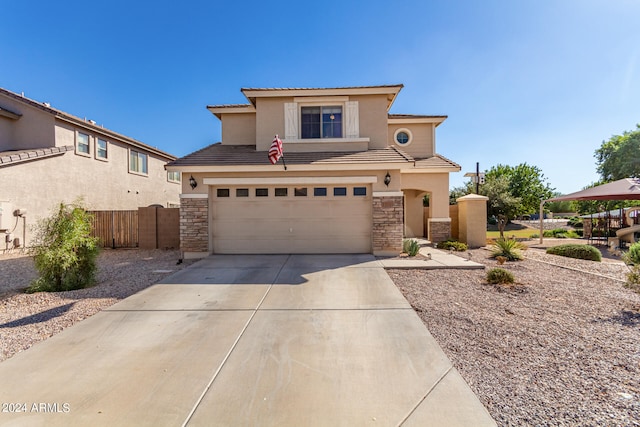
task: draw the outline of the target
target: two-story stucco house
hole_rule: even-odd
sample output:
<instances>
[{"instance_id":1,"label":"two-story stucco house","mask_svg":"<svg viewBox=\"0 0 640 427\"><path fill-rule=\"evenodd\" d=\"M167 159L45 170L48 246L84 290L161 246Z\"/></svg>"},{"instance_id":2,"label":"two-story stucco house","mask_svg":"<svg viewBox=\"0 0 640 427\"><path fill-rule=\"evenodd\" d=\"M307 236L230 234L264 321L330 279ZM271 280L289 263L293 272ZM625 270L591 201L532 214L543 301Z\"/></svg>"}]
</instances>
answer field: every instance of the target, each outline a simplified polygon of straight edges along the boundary
<instances>
[{"instance_id":1,"label":"two-story stucco house","mask_svg":"<svg viewBox=\"0 0 640 427\"><path fill-rule=\"evenodd\" d=\"M180 199L180 174L164 170L165 163L177 159L172 155L98 125L92 121L73 116L51 107L48 103L38 102L4 89L0 89L0 250L13 247L14 239L25 239L28 247L32 228L38 219L48 216L60 202L71 203L80 198L89 210L135 210L139 207L157 204L165 207L178 206Z\"/></svg>"},{"instance_id":2,"label":"two-story stucco house","mask_svg":"<svg viewBox=\"0 0 640 427\"><path fill-rule=\"evenodd\" d=\"M215 253L351 253L398 254L402 249L403 237L427 236L432 242L450 238L451 222L449 215L449 173L459 171L461 166L435 153L435 130L447 116L390 114L389 110L403 85L380 86L328 88L241 89L248 104L214 105L206 107L221 121L222 141L169 163L166 170L182 172L181 217L181 248L185 257L197 257ZM268 153L276 134L282 139L285 167L282 158L275 166L269 162ZM427 193L430 197L428 230L424 230L423 197Z\"/></svg>"}]
</instances>

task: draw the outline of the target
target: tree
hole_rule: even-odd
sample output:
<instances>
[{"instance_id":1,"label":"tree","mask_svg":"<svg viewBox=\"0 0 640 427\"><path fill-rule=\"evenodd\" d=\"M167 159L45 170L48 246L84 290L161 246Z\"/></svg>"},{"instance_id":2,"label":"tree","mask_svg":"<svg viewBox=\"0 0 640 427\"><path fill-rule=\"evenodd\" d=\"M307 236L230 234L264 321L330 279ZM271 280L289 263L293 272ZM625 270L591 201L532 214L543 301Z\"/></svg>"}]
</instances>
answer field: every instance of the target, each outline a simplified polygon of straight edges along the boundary
<instances>
[{"instance_id":1,"label":"tree","mask_svg":"<svg viewBox=\"0 0 640 427\"><path fill-rule=\"evenodd\" d=\"M605 183L628 177L640 177L640 124L638 124L635 131L626 131L621 135L614 135L607 141L603 141L601 147L595 151L597 170L602 179L601 183Z\"/></svg>"},{"instance_id":2,"label":"tree","mask_svg":"<svg viewBox=\"0 0 640 427\"><path fill-rule=\"evenodd\" d=\"M504 230L509 220L515 216L522 200L512 195L509 190L509 179L505 176L495 176L485 182L480 189L481 194L489 198L487 212L489 216L495 216L498 221L498 226L500 233L500 238L504 238Z\"/></svg>"},{"instance_id":3,"label":"tree","mask_svg":"<svg viewBox=\"0 0 640 427\"><path fill-rule=\"evenodd\" d=\"M514 215L515 216L538 212L541 199L548 199L552 197L554 189L549 186L540 168L523 163L514 167L500 164L491 168L485 175L485 183L489 182L497 177L504 176L508 182L508 186L507 190L512 197L520 200L519 204L515 210Z\"/></svg>"},{"instance_id":4,"label":"tree","mask_svg":"<svg viewBox=\"0 0 640 427\"><path fill-rule=\"evenodd\" d=\"M97 238L91 237L91 216L77 203L70 205L60 204L57 210L49 217L39 221L36 228L35 239L35 244L31 251L34 258L35 266L41 276L33 282L28 291L32 292L45 291L63 291L83 288L95 284L96 260L99 250Z\"/></svg>"}]
</instances>

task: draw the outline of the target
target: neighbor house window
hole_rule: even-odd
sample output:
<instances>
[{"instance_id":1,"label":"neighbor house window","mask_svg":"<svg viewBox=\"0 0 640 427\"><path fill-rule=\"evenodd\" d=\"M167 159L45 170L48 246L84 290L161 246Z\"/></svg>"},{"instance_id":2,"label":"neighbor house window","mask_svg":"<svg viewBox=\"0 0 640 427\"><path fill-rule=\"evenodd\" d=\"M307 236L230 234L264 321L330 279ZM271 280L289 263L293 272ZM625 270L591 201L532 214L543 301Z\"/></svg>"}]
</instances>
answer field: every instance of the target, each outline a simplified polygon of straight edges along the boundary
<instances>
[{"instance_id":1,"label":"neighbor house window","mask_svg":"<svg viewBox=\"0 0 640 427\"><path fill-rule=\"evenodd\" d=\"M310 138L342 138L342 106L315 106L313 107L301 107L301 136L303 139Z\"/></svg>"},{"instance_id":2,"label":"neighbor house window","mask_svg":"<svg viewBox=\"0 0 640 427\"><path fill-rule=\"evenodd\" d=\"M98 138L96 142L96 158L101 159L107 159L108 155L107 150L107 141L103 139Z\"/></svg>"},{"instance_id":3,"label":"neighbor house window","mask_svg":"<svg viewBox=\"0 0 640 427\"><path fill-rule=\"evenodd\" d=\"M89 135L82 133L78 132L77 137L77 152L79 153L88 154L90 153L89 140Z\"/></svg>"},{"instance_id":4,"label":"neighbor house window","mask_svg":"<svg viewBox=\"0 0 640 427\"><path fill-rule=\"evenodd\" d=\"M181 181L181 176L180 172L176 171L170 171L167 173L168 181L176 183L180 183Z\"/></svg>"},{"instance_id":5,"label":"neighbor house window","mask_svg":"<svg viewBox=\"0 0 640 427\"><path fill-rule=\"evenodd\" d=\"M134 150L130 150L129 169L132 173L133 172L144 174L148 174L148 158L147 154L139 152Z\"/></svg>"}]
</instances>

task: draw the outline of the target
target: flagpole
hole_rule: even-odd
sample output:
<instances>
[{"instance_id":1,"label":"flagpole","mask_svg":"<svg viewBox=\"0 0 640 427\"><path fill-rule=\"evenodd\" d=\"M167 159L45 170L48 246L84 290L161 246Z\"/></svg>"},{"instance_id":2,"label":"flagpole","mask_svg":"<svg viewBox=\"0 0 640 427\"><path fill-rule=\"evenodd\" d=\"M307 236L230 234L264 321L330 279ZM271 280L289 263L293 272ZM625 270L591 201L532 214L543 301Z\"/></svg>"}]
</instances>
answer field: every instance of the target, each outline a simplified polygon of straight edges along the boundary
<instances>
[{"instance_id":1,"label":"flagpole","mask_svg":"<svg viewBox=\"0 0 640 427\"><path fill-rule=\"evenodd\" d=\"M283 153L281 157L283 161L284 169L286 172L287 168L285 160Z\"/></svg>"}]
</instances>

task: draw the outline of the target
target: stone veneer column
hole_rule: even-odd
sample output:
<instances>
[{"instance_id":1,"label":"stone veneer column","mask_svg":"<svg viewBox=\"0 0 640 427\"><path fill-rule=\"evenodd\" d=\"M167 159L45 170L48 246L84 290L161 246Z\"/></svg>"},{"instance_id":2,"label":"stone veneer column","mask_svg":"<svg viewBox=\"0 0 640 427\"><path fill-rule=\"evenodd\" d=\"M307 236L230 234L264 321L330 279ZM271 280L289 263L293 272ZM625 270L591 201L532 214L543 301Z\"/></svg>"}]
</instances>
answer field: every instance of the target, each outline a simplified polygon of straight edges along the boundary
<instances>
[{"instance_id":1,"label":"stone veneer column","mask_svg":"<svg viewBox=\"0 0 640 427\"><path fill-rule=\"evenodd\" d=\"M180 213L180 248L185 258L194 258L207 256L209 253L209 231L208 222L209 224L208 212L209 208L207 195L202 195L205 197L192 198L194 197L185 197L181 198Z\"/></svg>"},{"instance_id":2,"label":"stone veneer column","mask_svg":"<svg viewBox=\"0 0 640 427\"><path fill-rule=\"evenodd\" d=\"M372 211L373 215L373 224L372 229L373 239L373 251L374 255L399 255L402 251L403 229L404 228L403 217L403 197L401 192L386 195L374 193L372 199L373 207Z\"/></svg>"},{"instance_id":3,"label":"stone veneer column","mask_svg":"<svg viewBox=\"0 0 640 427\"><path fill-rule=\"evenodd\" d=\"M433 243L435 243L447 240L451 238L451 218L428 218L428 239Z\"/></svg>"}]
</instances>

